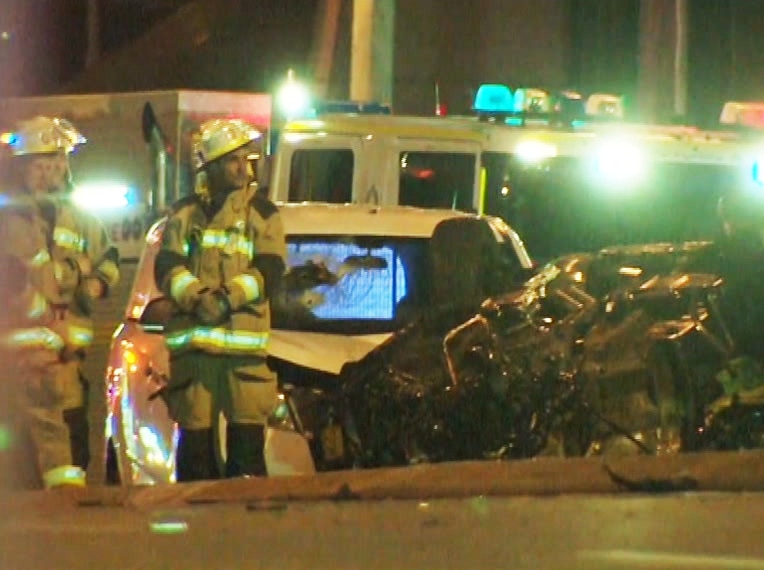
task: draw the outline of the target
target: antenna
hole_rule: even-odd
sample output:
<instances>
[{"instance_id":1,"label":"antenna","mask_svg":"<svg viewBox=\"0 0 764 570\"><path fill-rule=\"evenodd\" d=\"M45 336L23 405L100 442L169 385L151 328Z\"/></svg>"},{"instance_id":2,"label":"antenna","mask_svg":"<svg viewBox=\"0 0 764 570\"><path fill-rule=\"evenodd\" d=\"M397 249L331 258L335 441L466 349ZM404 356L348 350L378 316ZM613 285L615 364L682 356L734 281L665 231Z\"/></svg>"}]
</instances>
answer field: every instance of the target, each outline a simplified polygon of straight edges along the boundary
<instances>
[{"instance_id":1,"label":"antenna","mask_svg":"<svg viewBox=\"0 0 764 570\"><path fill-rule=\"evenodd\" d=\"M435 100L435 116L446 116L447 112L446 106L440 102L439 82L435 82L434 86Z\"/></svg>"}]
</instances>

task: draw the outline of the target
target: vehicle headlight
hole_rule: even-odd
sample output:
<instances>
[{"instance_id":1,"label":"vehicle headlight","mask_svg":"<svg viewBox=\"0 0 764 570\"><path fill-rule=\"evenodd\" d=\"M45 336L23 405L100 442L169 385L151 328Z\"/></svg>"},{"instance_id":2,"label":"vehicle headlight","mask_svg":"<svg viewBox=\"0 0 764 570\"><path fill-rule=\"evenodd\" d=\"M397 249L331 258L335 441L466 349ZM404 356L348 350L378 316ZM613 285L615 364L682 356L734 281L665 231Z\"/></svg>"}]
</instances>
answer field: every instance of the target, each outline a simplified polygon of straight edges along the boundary
<instances>
[{"instance_id":1,"label":"vehicle headlight","mask_svg":"<svg viewBox=\"0 0 764 570\"><path fill-rule=\"evenodd\" d=\"M595 169L597 175L611 182L635 182L642 178L646 169L644 153L638 148L628 142L614 141L599 149L596 159Z\"/></svg>"}]
</instances>

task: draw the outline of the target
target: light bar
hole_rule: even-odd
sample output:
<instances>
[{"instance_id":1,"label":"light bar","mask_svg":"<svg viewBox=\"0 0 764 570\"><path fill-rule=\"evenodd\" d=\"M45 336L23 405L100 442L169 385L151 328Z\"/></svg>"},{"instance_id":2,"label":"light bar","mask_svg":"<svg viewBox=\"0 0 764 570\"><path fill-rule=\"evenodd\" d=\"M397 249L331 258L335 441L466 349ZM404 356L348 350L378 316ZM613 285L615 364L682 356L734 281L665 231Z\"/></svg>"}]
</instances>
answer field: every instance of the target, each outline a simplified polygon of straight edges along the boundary
<instances>
[{"instance_id":1,"label":"light bar","mask_svg":"<svg viewBox=\"0 0 764 570\"><path fill-rule=\"evenodd\" d=\"M498 84L483 84L478 89L473 104L473 110L478 113L483 114L508 114L514 112L514 98L512 92L506 85Z\"/></svg>"}]
</instances>

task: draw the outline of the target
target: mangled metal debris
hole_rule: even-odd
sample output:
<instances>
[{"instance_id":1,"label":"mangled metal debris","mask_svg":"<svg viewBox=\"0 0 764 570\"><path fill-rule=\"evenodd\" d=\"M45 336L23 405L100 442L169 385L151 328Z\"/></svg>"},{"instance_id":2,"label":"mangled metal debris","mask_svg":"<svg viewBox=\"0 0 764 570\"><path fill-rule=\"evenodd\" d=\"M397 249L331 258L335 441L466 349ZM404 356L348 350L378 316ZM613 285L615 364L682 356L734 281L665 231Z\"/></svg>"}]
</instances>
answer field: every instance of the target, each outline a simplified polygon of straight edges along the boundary
<instances>
[{"instance_id":1,"label":"mangled metal debris","mask_svg":"<svg viewBox=\"0 0 764 570\"><path fill-rule=\"evenodd\" d=\"M444 308L423 316L357 363L346 366L340 379L345 409L350 411L345 426L356 466L400 465L420 461L534 457L541 454L657 453L764 446L764 369L749 357L741 359L741 347L746 345L746 327L739 324L752 316L738 313L757 291L734 286L742 277L719 261L719 248L708 241L680 245L660 244L611 248L595 254L569 255L544 268L520 291L486 300L475 315L466 319L461 311Z\"/></svg>"}]
</instances>

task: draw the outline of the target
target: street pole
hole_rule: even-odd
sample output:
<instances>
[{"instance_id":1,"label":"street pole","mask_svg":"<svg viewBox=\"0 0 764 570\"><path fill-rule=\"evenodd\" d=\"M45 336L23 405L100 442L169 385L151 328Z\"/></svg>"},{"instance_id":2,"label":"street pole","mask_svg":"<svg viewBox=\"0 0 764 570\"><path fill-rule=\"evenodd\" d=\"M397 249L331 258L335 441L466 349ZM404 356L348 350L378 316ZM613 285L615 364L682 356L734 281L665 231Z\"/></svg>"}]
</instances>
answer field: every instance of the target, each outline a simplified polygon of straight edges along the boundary
<instances>
[{"instance_id":1,"label":"street pole","mask_svg":"<svg viewBox=\"0 0 764 570\"><path fill-rule=\"evenodd\" d=\"M678 117L682 117L686 116L687 110L687 10L687 0L675 0L675 20L674 65L674 114Z\"/></svg>"},{"instance_id":2,"label":"street pole","mask_svg":"<svg viewBox=\"0 0 764 570\"><path fill-rule=\"evenodd\" d=\"M395 20L395 0L353 0L350 88L350 98L357 101L376 101L392 105L393 91L394 26Z\"/></svg>"},{"instance_id":3,"label":"street pole","mask_svg":"<svg viewBox=\"0 0 764 570\"><path fill-rule=\"evenodd\" d=\"M663 121L685 115L687 110L687 0L642 0L640 17L639 68L639 104L641 119L652 122Z\"/></svg>"},{"instance_id":4,"label":"street pole","mask_svg":"<svg viewBox=\"0 0 764 570\"><path fill-rule=\"evenodd\" d=\"M86 67L92 66L100 57L100 27L99 0L87 0L87 43L85 63Z\"/></svg>"},{"instance_id":5,"label":"street pole","mask_svg":"<svg viewBox=\"0 0 764 570\"><path fill-rule=\"evenodd\" d=\"M312 52L311 53L311 67L313 75L313 87L316 97L324 98L328 95L336 49L340 15L342 7L342 0L319 0L316 18Z\"/></svg>"}]
</instances>

